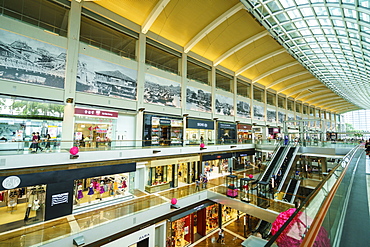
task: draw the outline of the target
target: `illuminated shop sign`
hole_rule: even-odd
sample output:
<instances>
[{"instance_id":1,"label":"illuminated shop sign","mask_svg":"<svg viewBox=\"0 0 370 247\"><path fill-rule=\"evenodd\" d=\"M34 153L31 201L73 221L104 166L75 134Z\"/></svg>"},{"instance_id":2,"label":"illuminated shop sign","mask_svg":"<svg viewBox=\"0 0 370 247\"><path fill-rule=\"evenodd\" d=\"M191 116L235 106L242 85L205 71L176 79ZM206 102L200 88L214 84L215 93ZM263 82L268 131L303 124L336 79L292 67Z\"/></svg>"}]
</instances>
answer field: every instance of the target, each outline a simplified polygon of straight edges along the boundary
<instances>
[{"instance_id":1,"label":"illuminated shop sign","mask_svg":"<svg viewBox=\"0 0 370 247\"><path fill-rule=\"evenodd\" d=\"M86 109L80 108L75 108L75 114L78 115L92 116L99 117L116 118L118 118L118 112L107 111L103 110Z\"/></svg>"}]
</instances>

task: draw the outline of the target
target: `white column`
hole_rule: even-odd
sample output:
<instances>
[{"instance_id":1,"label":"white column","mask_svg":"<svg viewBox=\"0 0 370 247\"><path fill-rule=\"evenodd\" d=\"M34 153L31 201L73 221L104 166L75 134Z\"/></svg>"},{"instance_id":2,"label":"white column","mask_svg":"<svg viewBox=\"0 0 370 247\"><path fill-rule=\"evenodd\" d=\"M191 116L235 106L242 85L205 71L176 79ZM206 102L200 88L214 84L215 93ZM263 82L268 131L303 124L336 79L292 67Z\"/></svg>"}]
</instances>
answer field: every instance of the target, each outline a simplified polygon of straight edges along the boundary
<instances>
[{"instance_id":1,"label":"white column","mask_svg":"<svg viewBox=\"0 0 370 247\"><path fill-rule=\"evenodd\" d=\"M136 50L136 56L138 60L138 65L137 72L138 70L137 81L137 107L138 113L136 119L136 137L135 135L136 142L136 146L142 146L142 144L141 140L143 140L143 131L144 121L143 123L144 115L144 109L145 111L143 99L145 82L145 77L146 67L145 63L146 41L146 35L140 32L139 36L139 40L137 41Z\"/></svg>"},{"instance_id":2,"label":"white column","mask_svg":"<svg viewBox=\"0 0 370 247\"><path fill-rule=\"evenodd\" d=\"M73 146L74 134L74 108L76 89L77 65L78 60L79 44L80 27L81 11L81 4L75 1L71 1L71 8L69 14L69 18L68 23L73 23L73 25L68 25L67 49L66 60L66 77L65 81L64 102L73 102L65 104L62 130L62 139L61 148L68 148Z\"/></svg>"}]
</instances>

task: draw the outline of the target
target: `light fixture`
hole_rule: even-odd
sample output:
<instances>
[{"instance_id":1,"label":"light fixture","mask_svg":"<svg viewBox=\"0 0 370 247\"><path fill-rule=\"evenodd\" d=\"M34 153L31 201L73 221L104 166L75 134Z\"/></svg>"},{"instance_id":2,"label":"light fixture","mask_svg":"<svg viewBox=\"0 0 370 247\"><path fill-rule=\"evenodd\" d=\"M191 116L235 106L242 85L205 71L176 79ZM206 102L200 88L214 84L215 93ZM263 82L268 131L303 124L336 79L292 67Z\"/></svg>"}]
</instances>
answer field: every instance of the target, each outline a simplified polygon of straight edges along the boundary
<instances>
[{"instance_id":1,"label":"light fixture","mask_svg":"<svg viewBox=\"0 0 370 247\"><path fill-rule=\"evenodd\" d=\"M184 117L190 116L189 115L188 113L184 113L183 116Z\"/></svg>"},{"instance_id":2,"label":"light fixture","mask_svg":"<svg viewBox=\"0 0 370 247\"><path fill-rule=\"evenodd\" d=\"M218 118L216 117L214 117L213 120L218 120Z\"/></svg>"},{"instance_id":3,"label":"light fixture","mask_svg":"<svg viewBox=\"0 0 370 247\"><path fill-rule=\"evenodd\" d=\"M66 103L72 104L74 100L72 99L74 98L67 98L66 101Z\"/></svg>"},{"instance_id":4,"label":"light fixture","mask_svg":"<svg viewBox=\"0 0 370 247\"><path fill-rule=\"evenodd\" d=\"M138 109L139 112L142 112L146 109L143 107Z\"/></svg>"},{"instance_id":5,"label":"light fixture","mask_svg":"<svg viewBox=\"0 0 370 247\"><path fill-rule=\"evenodd\" d=\"M233 146L235 145L231 146L229 147L231 148L236 148L238 146Z\"/></svg>"},{"instance_id":6,"label":"light fixture","mask_svg":"<svg viewBox=\"0 0 370 247\"><path fill-rule=\"evenodd\" d=\"M161 150L153 150L153 154L155 154L161 152Z\"/></svg>"}]
</instances>

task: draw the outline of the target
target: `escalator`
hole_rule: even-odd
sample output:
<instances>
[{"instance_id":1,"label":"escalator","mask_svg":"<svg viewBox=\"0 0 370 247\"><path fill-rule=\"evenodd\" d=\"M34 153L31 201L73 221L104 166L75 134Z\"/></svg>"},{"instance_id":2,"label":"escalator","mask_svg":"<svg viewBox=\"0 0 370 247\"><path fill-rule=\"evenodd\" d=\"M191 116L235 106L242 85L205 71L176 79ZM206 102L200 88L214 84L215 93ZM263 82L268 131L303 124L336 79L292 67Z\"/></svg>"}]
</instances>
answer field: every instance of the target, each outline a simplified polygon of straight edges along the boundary
<instances>
[{"instance_id":1,"label":"escalator","mask_svg":"<svg viewBox=\"0 0 370 247\"><path fill-rule=\"evenodd\" d=\"M268 167L265 171L261 179L259 180L265 182L269 182L271 176L273 172L278 164L278 162L280 159L281 155L282 155L285 148L284 146L281 146L276 153L276 154L273 158Z\"/></svg>"},{"instance_id":2,"label":"escalator","mask_svg":"<svg viewBox=\"0 0 370 247\"><path fill-rule=\"evenodd\" d=\"M265 239L269 236L271 229L272 224L266 221L262 220L261 219L257 226L255 230L252 232L258 232L263 236L261 237Z\"/></svg>"},{"instance_id":3,"label":"escalator","mask_svg":"<svg viewBox=\"0 0 370 247\"><path fill-rule=\"evenodd\" d=\"M290 203L293 203L296 194L299 187L299 185L301 181L294 178L292 178L289 183L286 191L283 200Z\"/></svg>"},{"instance_id":4,"label":"escalator","mask_svg":"<svg viewBox=\"0 0 370 247\"><path fill-rule=\"evenodd\" d=\"M296 154L298 150L298 147L289 147L289 150L279 171L280 176L277 179L277 184L276 184L278 192L279 191L281 191L286 179L287 178L291 167L295 158Z\"/></svg>"}]
</instances>

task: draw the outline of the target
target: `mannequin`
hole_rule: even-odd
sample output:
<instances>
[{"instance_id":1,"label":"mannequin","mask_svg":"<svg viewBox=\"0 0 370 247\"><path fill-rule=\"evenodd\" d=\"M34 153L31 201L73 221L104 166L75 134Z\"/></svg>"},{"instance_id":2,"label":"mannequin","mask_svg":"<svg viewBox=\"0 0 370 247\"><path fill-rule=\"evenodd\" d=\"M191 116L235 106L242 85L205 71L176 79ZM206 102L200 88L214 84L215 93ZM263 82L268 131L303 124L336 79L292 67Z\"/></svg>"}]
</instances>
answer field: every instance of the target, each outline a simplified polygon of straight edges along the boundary
<instances>
[{"instance_id":1,"label":"mannequin","mask_svg":"<svg viewBox=\"0 0 370 247\"><path fill-rule=\"evenodd\" d=\"M77 200L78 204L77 205L81 204L80 203L80 199L84 197L82 189L82 185L78 185L77 194Z\"/></svg>"},{"instance_id":2,"label":"mannequin","mask_svg":"<svg viewBox=\"0 0 370 247\"><path fill-rule=\"evenodd\" d=\"M118 185L117 181L114 181L113 184L114 195L118 194L118 191L117 193L118 189Z\"/></svg>"},{"instance_id":3,"label":"mannequin","mask_svg":"<svg viewBox=\"0 0 370 247\"><path fill-rule=\"evenodd\" d=\"M126 191L127 185L126 181L126 177L121 178L123 179L122 182L122 190L124 194Z\"/></svg>"},{"instance_id":4,"label":"mannequin","mask_svg":"<svg viewBox=\"0 0 370 247\"><path fill-rule=\"evenodd\" d=\"M88 199L88 203L91 203L92 196L94 195L94 190L93 183L91 183L89 189L88 187L88 191L87 195L89 196Z\"/></svg>"},{"instance_id":5,"label":"mannequin","mask_svg":"<svg viewBox=\"0 0 370 247\"><path fill-rule=\"evenodd\" d=\"M39 204L39 200L37 199L36 198L33 202L32 208L31 209L35 211L39 209L40 205Z\"/></svg>"},{"instance_id":6,"label":"mannequin","mask_svg":"<svg viewBox=\"0 0 370 247\"><path fill-rule=\"evenodd\" d=\"M102 200L102 196L105 191L104 187L104 183L105 182L101 181L100 186L100 192L99 199Z\"/></svg>"}]
</instances>

